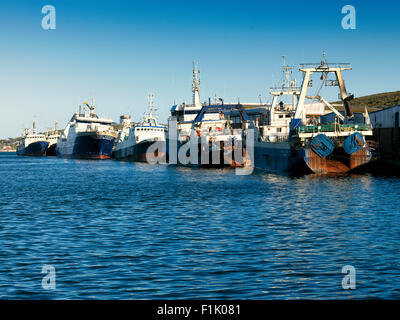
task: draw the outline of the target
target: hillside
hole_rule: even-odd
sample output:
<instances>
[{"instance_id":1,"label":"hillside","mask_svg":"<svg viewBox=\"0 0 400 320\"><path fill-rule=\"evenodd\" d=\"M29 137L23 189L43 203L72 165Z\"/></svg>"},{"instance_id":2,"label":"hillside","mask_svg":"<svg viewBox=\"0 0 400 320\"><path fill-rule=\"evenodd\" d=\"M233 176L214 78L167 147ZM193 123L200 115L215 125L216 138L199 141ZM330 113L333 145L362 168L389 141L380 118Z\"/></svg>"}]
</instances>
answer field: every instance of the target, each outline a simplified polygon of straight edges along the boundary
<instances>
[{"instance_id":1,"label":"hillside","mask_svg":"<svg viewBox=\"0 0 400 320\"><path fill-rule=\"evenodd\" d=\"M385 108L393 106L400 104L400 91L396 91L394 92L388 92L370 95L357 98L351 101L352 106L369 107Z\"/></svg>"}]
</instances>

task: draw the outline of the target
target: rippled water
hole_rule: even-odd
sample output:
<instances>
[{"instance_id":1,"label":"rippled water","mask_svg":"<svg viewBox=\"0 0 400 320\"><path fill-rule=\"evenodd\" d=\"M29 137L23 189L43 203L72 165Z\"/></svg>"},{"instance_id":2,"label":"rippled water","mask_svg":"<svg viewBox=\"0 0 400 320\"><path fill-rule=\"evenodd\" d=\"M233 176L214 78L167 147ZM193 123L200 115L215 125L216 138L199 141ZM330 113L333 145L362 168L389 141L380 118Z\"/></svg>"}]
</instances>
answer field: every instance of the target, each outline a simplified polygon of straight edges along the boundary
<instances>
[{"instance_id":1,"label":"rippled water","mask_svg":"<svg viewBox=\"0 0 400 320\"><path fill-rule=\"evenodd\" d=\"M400 179L365 175L341 177L307 177L293 178L258 172L250 176L236 176L233 170L192 169L108 161L81 161L52 158L21 158L13 154L0 154L0 298L63 299L214 299L381 298L400 299ZM344 290L341 285L344 274L340 272L345 264L356 267L356 290ZM56 290L42 289L42 267L46 264L56 268Z\"/></svg>"}]
</instances>

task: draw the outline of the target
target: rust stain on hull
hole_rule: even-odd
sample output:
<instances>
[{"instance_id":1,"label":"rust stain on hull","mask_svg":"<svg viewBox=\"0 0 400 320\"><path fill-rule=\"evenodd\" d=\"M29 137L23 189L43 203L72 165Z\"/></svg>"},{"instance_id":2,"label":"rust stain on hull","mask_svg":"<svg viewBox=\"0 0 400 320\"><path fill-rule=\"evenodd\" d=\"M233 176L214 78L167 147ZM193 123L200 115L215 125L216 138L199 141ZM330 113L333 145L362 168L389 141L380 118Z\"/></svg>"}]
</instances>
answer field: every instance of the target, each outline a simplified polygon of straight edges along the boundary
<instances>
[{"instance_id":1,"label":"rust stain on hull","mask_svg":"<svg viewBox=\"0 0 400 320\"><path fill-rule=\"evenodd\" d=\"M371 154L369 150L365 147L354 153L350 156L350 160L349 165L350 163L350 169L352 170L358 167L367 163L371 160Z\"/></svg>"},{"instance_id":2,"label":"rust stain on hull","mask_svg":"<svg viewBox=\"0 0 400 320\"><path fill-rule=\"evenodd\" d=\"M309 168L315 173L320 174L337 174L346 173L358 167L367 163L371 160L371 154L369 150L365 147L350 155L346 154L335 149L335 151L329 156L325 158L319 157L315 152L310 149L306 149L306 155L304 159Z\"/></svg>"}]
</instances>

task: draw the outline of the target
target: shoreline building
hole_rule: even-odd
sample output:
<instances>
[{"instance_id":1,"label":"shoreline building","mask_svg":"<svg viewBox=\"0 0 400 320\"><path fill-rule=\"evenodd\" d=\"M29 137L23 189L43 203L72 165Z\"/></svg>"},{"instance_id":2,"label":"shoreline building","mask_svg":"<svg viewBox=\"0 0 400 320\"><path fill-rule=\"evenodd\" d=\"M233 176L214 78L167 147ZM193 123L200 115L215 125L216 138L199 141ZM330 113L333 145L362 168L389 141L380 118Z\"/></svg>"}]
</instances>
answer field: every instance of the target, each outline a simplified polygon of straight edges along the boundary
<instances>
[{"instance_id":1,"label":"shoreline building","mask_svg":"<svg viewBox=\"0 0 400 320\"><path fill-rule=\"evenodd\" d=\"M399 165L400 167L400 105L387 108L377 111L370 113L370 119L374 129L374 136L375 140L378 144L379 151L381 160Z\"/></svg>"}]
</instances>

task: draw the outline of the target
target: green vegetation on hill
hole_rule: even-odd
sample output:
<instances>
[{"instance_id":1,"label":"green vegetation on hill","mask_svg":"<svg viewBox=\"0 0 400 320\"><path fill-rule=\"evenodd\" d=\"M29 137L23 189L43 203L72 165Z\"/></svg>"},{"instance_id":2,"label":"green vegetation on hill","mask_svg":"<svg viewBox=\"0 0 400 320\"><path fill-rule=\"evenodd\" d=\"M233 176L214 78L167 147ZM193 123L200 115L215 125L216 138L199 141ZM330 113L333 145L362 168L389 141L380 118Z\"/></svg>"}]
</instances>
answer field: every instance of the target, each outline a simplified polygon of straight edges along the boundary
<instances>
[{"instance_id":1,"label":"green vegetation on hill","mask_svg":"<svg viewBox=\"0 0 400 320\"><path fill-rule=\"evenodd\" d=\"M385 108L394 106L400 104L400 91L396 91L394 92L388 92L370 95L357 98L351 101L352 106L369 107Z\"/></svg>"}]
</instances>

